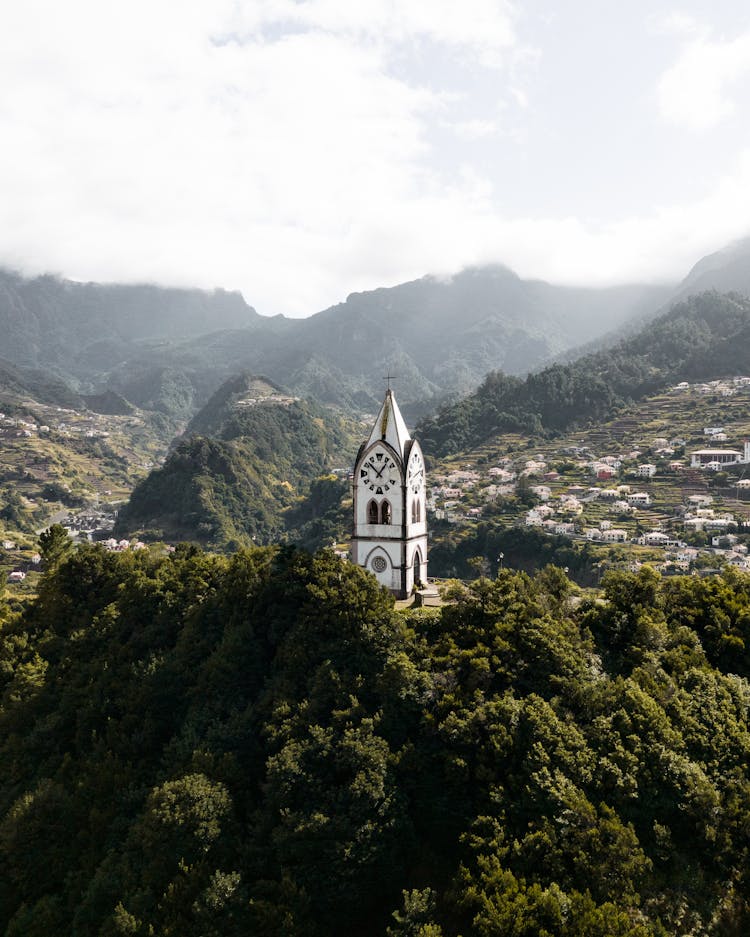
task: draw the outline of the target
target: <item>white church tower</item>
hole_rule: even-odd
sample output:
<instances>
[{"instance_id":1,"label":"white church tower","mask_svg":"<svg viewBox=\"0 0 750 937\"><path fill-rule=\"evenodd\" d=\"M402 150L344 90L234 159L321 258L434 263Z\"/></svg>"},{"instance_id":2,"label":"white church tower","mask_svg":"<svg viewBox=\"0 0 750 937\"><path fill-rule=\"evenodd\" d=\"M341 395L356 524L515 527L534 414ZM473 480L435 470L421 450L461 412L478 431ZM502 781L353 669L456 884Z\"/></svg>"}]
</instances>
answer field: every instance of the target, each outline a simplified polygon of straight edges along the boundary
<instances>
[{"instance_id":1,"label":"white church tower","mask_svg":"<svg viewBox=\"0 0 750 937\"><path fill-rule=\"evenodd\" d=\"M353 501L354 521L351 549L352 561L373 573L381 583L398 597L405 598L410 594L414 584L427 582L427 558L426 495L424 462L419 442L411 438L390 387L368 439L361 447L355 461L353 485Z\"/></svg>"}]
</instances>

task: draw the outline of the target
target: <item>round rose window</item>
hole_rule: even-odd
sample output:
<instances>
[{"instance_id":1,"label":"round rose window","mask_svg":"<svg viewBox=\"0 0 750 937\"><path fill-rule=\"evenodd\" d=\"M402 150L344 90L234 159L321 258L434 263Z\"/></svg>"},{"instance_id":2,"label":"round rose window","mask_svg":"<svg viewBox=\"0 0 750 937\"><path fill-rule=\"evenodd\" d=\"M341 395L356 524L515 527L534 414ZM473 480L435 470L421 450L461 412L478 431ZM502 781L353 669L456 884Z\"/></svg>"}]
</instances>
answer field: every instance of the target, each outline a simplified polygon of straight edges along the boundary
<instances>
[{"instance_id":1,"label":"round rose window","mask_svg":"<svg viewBox=\"0 0 750 937\"><path fill-rule=\"evenodd\" d=\"M373 570L376 572L381 573L386 570L387 566L387 561L381 556L376 556L372 561L371 565Z\"/></svg>"}]
</instances>

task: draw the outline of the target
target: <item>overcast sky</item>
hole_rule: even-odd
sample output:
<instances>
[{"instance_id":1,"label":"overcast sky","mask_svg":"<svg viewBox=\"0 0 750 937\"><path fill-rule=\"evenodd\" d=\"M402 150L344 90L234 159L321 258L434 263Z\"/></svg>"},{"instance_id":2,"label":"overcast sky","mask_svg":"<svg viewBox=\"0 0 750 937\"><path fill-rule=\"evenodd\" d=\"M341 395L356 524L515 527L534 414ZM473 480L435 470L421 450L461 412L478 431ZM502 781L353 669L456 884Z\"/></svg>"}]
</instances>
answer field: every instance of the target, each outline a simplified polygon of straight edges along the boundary
<instances>
[{"instance_id":1,"label":"overcast sky","mask_svg":"<svg viewBox=\"0 0 750 937\"><path fill-rule=\"evenodd\" d=\"M596 284L681 278L700 256L750 232L750 5L744 0L665 3L654 0L201 0L27 0L5 5L0 36L0 263L29 272L53 271L75 279L142 281L238 289L259 312L306 316L357 291L486 262L503 262L521 274L566 283Z\"/></svg>"}]
</instances>

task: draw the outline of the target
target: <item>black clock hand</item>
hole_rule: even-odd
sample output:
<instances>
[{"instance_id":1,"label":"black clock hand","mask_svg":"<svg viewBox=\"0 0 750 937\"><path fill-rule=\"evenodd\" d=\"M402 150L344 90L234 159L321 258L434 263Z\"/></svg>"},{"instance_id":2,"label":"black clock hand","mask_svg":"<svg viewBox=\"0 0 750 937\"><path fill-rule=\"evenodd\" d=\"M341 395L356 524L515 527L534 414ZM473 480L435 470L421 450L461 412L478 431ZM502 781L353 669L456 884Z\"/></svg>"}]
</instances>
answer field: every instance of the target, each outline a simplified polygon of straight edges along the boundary
<instances>
[{"instance_id":1,"label":"black clock hand","mask_svg":"<svg viewBox=\"0 0 750 937\"><path fill-rule=\"evenodd\" d=\"M377 472L375 473L378 478L380 478L386 466L384 465L379 472L375 471Z\"/></svg>"}]
</instances>

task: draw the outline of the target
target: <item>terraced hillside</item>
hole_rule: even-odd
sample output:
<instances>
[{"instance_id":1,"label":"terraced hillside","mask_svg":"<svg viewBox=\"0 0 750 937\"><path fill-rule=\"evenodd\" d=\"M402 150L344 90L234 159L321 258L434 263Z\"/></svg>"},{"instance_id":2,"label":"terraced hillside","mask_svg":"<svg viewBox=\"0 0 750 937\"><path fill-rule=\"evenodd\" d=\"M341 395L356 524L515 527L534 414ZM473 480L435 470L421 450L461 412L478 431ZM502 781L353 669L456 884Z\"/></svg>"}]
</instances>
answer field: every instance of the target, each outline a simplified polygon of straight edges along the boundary
<instances>
[{"instance_id":1,"label":"terraced hillside","mask_svg":"<svg viewBox=\"0 0 750 937\"><path fill-rule=\"evenodd\" d=\"M733 376L744 371L750 358L750 300L737 295L705 293L682 302L638 332L606 350L590 354L564 365L556 364L521 380L500 372L490 373L475 394L444 408L416 428L426 453L438 456L465 451L501 434L515 431L553 434L584 426L598 431L613 418L628 415L627 408L680 382Z\"/></svg>"},{"instance_id":2,"label":"terraced hillside","mask_svg":"<svg viewBox=\"0 0 750 937\"><path fill-rule=\"evenodd\" d=\"M558 434L552 439L518 432L501 434L481 445L432 464L433 547L430 570L435 575L468 574L468 558L483 555L491 568L502 551L506 564L533 567L557 558L565 565L580 565L583 578L597 578L606 566L626 566L646 560L669 570L743 564L743 547L750 545L750 489L750 465L727 466L723 471L708 471L690 467L690 453L709 446L742 450L745 438L750 439L750 385L743 379L694 384L647 397L600 426ZM728 533L735 541L717 549L711 541ZM606 542L611 530L623 530L625 542ZM721 442L712 442L705 429L723 430ZM653 477L639 475L645 465L653 465ZM573 527L562 535L554 530L566 522ZM629 504L641 495L646 495L646 504ZM634 542L641 537L653 542Z\"/></svg>"},{"instance_id":3,"label":"terraced hillside","mask_svg":"<svg viewBox=\"0 0 750 937\"><path fill-rule=\"evenodd\" d=\"M30 591L36 569L31 559L36 552L38 531L58 520L76 528L80 522L103 533L113 527L117 509L128 497L133 488L165 455L174 425L155 415L134 409L128 414L101 414L82 408L51 406L23 395L0 402L0 584L4 583L11 572L25 572L29 574L24 582L11 584L14 595Z\"/></svg>"}]
</instances>

